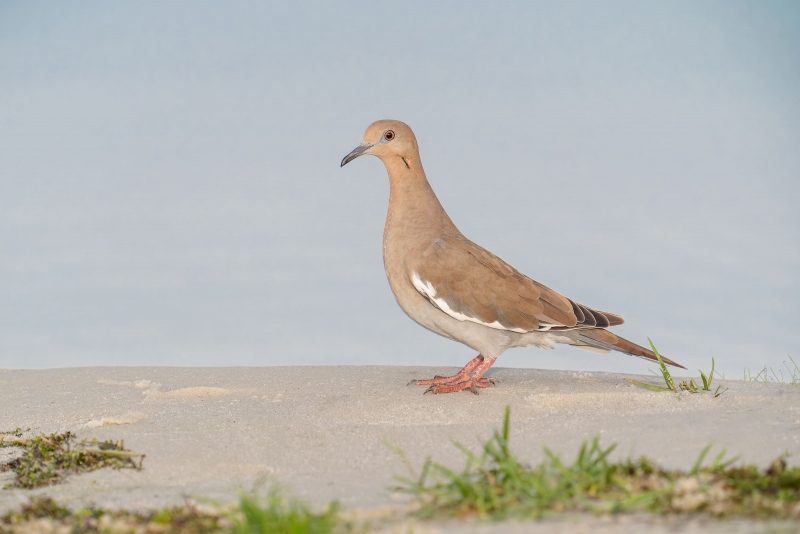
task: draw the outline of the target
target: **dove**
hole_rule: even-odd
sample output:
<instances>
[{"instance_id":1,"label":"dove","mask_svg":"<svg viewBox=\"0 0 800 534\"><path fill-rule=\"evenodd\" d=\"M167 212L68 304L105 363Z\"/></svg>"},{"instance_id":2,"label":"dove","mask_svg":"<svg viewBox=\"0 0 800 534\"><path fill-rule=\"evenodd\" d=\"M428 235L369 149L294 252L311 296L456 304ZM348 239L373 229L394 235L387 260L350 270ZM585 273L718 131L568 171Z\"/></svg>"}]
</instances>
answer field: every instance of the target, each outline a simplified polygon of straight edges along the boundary
<instances>
[{"instance_id":1,"label":"dove","mask_svg":"<svg viewBox=\"0 0 800 534\"><path fill-rule=\"evenodd\" d=\"M496 379L483 377L502 353L510 348L534 346L549 350L562 343L599 353L615 351L653 361L658 359L652 351L616 335L607 329L624 323L622 316L583 305L530 278L462 234L445 211L430 184L423 168L416 138L409 125L395 120L380 120L367 127L361 144L343 158L341 167L363 155L377 156L383 163L389 176L390 195L383 239L383 261L389 284L399 306L412 320L428 330L474 349L478 354L455 375L413 380L410 384L427 385L426 393L440 394L464 391L478 393L478 389L496 385ZM682 368L686 367L662 356L663 363Z\"/></svg>"}]
</instances>

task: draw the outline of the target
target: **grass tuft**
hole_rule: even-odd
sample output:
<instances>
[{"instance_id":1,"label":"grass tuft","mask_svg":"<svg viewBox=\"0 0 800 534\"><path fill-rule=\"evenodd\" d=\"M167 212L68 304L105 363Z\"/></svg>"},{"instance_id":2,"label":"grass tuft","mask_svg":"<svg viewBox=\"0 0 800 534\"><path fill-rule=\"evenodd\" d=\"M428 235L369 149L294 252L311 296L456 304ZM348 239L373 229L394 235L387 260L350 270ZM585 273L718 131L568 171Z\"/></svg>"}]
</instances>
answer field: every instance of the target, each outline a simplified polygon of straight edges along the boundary
<instances>
[{"instance_id":1,"label":"grass tuft","mask_svg":"<svg viewBox=\"0 0 800 534\"><path fill-rule=\"evenodd\" d=\"M718 454L710 465L703 466L711 447L704 448L690 472L665 470L645 457L615 463L608 458L616 446L602 447L597 438L584 442L574 462L568 463L545 447L545 461L534 467L529 467L518 460L509 447L510 408L506 408L502 431L498 431L483 445L481 454L476 454L459 444L455 444L465 457L465 468L456 471L427 459L418 477L412 470L412 478L396 477L401 484L398 490L409 494L420 504L420 516L476 516L493 519L518 518L538 518L548 514L568 511L606 513L645 511L657 514L684 513L701 513L713 516L739 516L763 518L800 518L800 468L788 468L784 459L778 459L765 471L753 466L731 467L735 459L725 460L725 450Z\"/></svg>"},{"instance_id":2,"label":"grass tuft","mask_svg":"<svg viewBox=\"0 0 800 534\"><path fill-rule=\"evenodd\" d=\"M777 383L793 385L800 385L800 367L791 356L787 356L791 362L791 366L786 362L782 362L787 371L787 376L784 376L782 369L778 369L777 373L770 367L765 366L759 372L754 375L751 373L749 367L745 369L743 379L749 381L755 381L767 383Z\"/></svg>"},{"instance_id":3,"label":"grass tuft","mask_svg":"<svg viewBox=\"0 0 800 534\"><path fill-rule=\"evenodd\" d=\"M277 484L273 484L270 488L266 497L262 498L255 492L243 494L240 499L239 510L234 519L234 527L230 532L237 534L273 533L278 534L325 534L332 533L339 523L339 507L337 502L330 503L327 508L320 513L316 513L310 510L306 504L299 500L287 498Z\"/></svg>"},{"instance_id":4,"label":"grass tuft","mask_svg":"<svg viewBox=\"0 0 800 534\"><path fill-rule=\"evenodd\" d=\"M19 428L13 431L0 434L0 448L15 448L21 450L21 455L4 465L0 466L0 471L14 471L15 481L5 487L34 488L54 484L63 480L66 476L108 467L116 469L130 468L140 470L145 456L125 449L124 442L89 440L78 441L75 435L70 432L39 435L29 439L22 439L23 431Z\"/></svg>"},{"instance_id":5,"label":"grass tuft","mask_svg":"<svg viewBox=\"0 0 800 534\"><path fill-rule=\"evenodd\" d=\"M23 532L70 532L74 534L100 533L107 534L127 534L135 532L143 532L185 534L198 534L230 532L231 523L224 515L199 509L191 505L164 509L151 513L137 513L125 511L109 511L92 508L87 508L74 512L57 504L54 500L46 496L36 496L18 510L10 512L0 518L0 534L15 534Z\"/></svg>"},{"instance_id":6,"label":"grass tuft","mask_svg":"<svg viewBox=\"0 0 800 534\"><path fill-rule=\"evenodd\" d=\"M651 339L648 336L648 341L658 361L662 375L666 384L668 388L677 393L677 389L669 371L660 355L660 354Z\"/></svg>"},{"instance_id":7,"label":"grass tuft","mask_svg":"<svg viewBox=\"0 0 800 534\"><path fill-rule=\"evenodd\" d=\"M653 391L660 392L671 391L677 393L680 391L686 391L692 393L702 393L711 391L711 386L714 373L715 363L713 357L711 371L708 376L701 370L699 370L701 376L702 386L697 383L694 379L683 380L676 386L675 382L658 351L651 339L647 338L660 366L660 372L667 387L650 384L626 377L625 380L634 385ZM722 386L718 386L714 392L713 397L718 397L728 389L722 389Z\"/></svg>"},{"instance_id":8,"label":"grass tuft","mask_svg":"<svg viewBox=\"0 0 800 534\"><path fill-rule=\"evenodd\" d=\"M712 356L712 365L710 373L707 376L702 370L698 369L700 373L703 386L702 387L702 391L710 392L715 371L715 362ZM726 388L723 390L721 385L718 385L714 392L714 397L718 397L728 389Z\"/></svg>"},{"instance_id":9,"label":"grass tuft","mask_svg":"<svg viewBox=\"0 0 800 534\"><path fill-rule=\"evenodd\" d=\"M706 375L700 368L698 370L700 374L703 385L703 390L710 391L714 374L715 366L715 361L712 356L712 366L709 375Z\"/></svg>"},{"instance_id":10,"label":"grass tuft","mask_svg":"<svg viewBox=\"0 0 800 534\"><path fill-rule=\"evenodd\" d=\"M73 512L45 496L34 497L20 509L0 517L0 534L8 534L20 532L71 532L75 534L101 533L105 534L143 532L185 534L327 534L350 531L349 525L339 520L338 504L332 502L322 513L315 513L299 500L287 496L274 484L266 496L253 492L241 494L239 504L228 509L190 504L178 507L166 508L149 513L139 513L124 511L113 511L91 508Z\"/></svg>"}]
</instances>

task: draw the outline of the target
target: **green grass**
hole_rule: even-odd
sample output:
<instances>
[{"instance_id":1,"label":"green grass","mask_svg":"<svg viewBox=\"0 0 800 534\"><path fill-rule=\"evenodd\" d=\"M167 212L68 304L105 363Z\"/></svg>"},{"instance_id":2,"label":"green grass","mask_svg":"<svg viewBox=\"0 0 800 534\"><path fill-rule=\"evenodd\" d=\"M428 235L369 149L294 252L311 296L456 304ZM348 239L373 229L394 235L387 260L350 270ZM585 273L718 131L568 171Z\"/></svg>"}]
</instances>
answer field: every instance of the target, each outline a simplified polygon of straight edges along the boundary
<instances>
[{"instance_id":1,"label":"green grass","mask_svg":"<svg viewBox=\"0 0 800 534\"><path fill-rule=\"evenodd\" d=\"M151 513L138 513L97 509L84 509L74 512L60 506L50 498L43 496L35 497L20 509L0 517L0 534L10 534L28 527L27 532L40 531L66 531L76 534L100 533L165 532L180 534L328 534L352 531L351 526L339 518L338 506L334 502L320 513L313 512L301 501L287 496L274 484L266 495L255 492L243 493L237 505L229 508L187 505L159 510Z\"/></svg>"},{"instance_id":2,"label":"green grass","mask_svg":"<svg viewBox=\"0 0 800 534\"><path fill-rule=\"evenodd\" d=\"M649 343L659 362L659 370L666 386L655 385L629 378L624 379L632 384L653 391L662 392L671 391L676 393L683 391L694 393L700 393L711 392L712 382L715 375L715 362L712 357L711 371L707 374L700 370L700 383L696 382L695 379L684 380L676 384L653 342L648 338ZM754 375L748 367L744 371L744 380L768 383L775 383L795 385L800 385L800 367L791 356L787 356L791 363L783 362L786 372L784 376L784 370L779 368L777 372L771 367L765 366ZM726 391L722 386L717 386L713 393L716 398Z\"/></svg>"},{"instance_id":3,"label":"green grass","mask_svg":"<svg viewBox=\"0 0 800 534\"><path fill-rule=\"evenodd\" d=\"M800 468L788 468L784 459L778 459L765 471L754 466L732 467L733 460L725 460L724 450L708 465L702 465L711 447L704 448L691 471L665 470L646 458L616 462L608 458L616 446L602 447L597 438L584 443L573 463L566 462L545 447L545 460L533 468L518 461L509 446L510 411L507 407L502 429L493 433L478 455L456 443L466 460L463 470L453 470L427 459L418 475L401 450L395 449L410 469L412 477L398 477L400 491L410 494L419 504L421 517L450 516L475 516L494 519L519 518L538 518L548 514L570 511L602 513L647 512L656 514L699 513L719 517L737 516L759 518L800 518Z\"/></svg>"},{"instance_id":4,"label":"green grass","mask_svg":"<svg viewBox=\"0 0 800 534\"><path fill-rule=\"evenodd\" d=\"M200 534L230 531L231 522L221 515L202 512L191 506L187 506L164 509L148 514L140 514L123 511L107 511L99 509L84 509L74 512L59 505L48 496L35 496L18 510L8 513L0 518L0 534L10 534L20 532L70 532L74 534L99 533L108 534L142 532L166 532L178 534Z\"/></svg>"},{"instance_id":5,"label":"green grass","mask_svg":"<svg viewBox=\"0 0 800 534\"><path fill-rule=\"evenodd\" d=\"M287 498L277 485L273 484L265 498L260 497L257 492L246 493L241 496L239 506L239 512L234 515L234 528L230 531L235 534L259 534L263 533L288 534L325 534L332 533L340 523L338 503L334 502L319 514L311 511L307 505L301 501Z\"/></svg>"},{"instance_id":6,"label":"green grass","mask_svg":"<svg viewBox=\"0 0 800 534\"><path fill-rule=\"evenodd\" d=\"M462 517L534 519L566 512L613 514L631 512L659 514L696 514L716 517L800 520L800 468L788 466L784 458L776 459L766 470L750 465L734 465L735 459L726 459L724 450L708 461L711 445L702 450L690 470L667 470L645 457L616 461L610 458L616 446L602 446L598 438L584 442L573 462L567 462L546 448L543 462L531 467L520 461L510 447L510 410L507 406L501 430L496 430L478 454L456 443L465 458L465 466L459 470L451 469L428 459L418 474L401 450L395 448L413 475L398 479L402 485L397 489L410 495L417 504L418 515L425 518ZM348 520L334 501L321 511L315 511L301 501L287 495L274 483L266 493L256 490L241 494L238 504L227 507L216 505L199 506L191 504L144 513L89 508L71 512L46 496L36 496L19 509L0 517L0 534L37 531L87 533L167 532L178 534L221 533L231 534L294 533L330 534L366 532L372 524L354 515Z\"/></svg>"},{"instance_id":7,"label":"green grass","mask_svg":"<svg viewBox=\"0 0 800 534\"><path fill-rule=\"evenodd\" d=\"M692 378L682 381L676 385L675 382L652 340L648 336L648 340L660 366L660 372L667 387L643 382L629 378L624 379L632 384L652 391L663 392L671 391L677 393L680 391L685 391L691 393L700 393L711 392L712 383L715 370L715 362L712 357L712 364L711 371L706 375L703 371L698 369L700 373L701 385ZM728 389L722 389L722 386L717 386L713 393L714 398L718 397Z\"/></svg>"},{"instance_id":8,"label":"green grass","mask_svg":"<svg viewBox=\"0 0 800 534\"><path fill-rule=\"evenodd\" d=\"M221 532L233 534L273 533L278 534L326 534L350 529L340 518L338 505L332 502L322 513L314 513L303 501L285 496L278 486L273 484L267 493L263 494L257 490L242 493L238 506L226 511L202 510L192 506L166 508L150 514L139 514L125 511L111 512L98 509L84 509L74 513L46 497L35 497L18 511L0 517L0 534L13 532L17 527L40 520L66 527L73 533L139 531L141 526L151 527L158 532L192 533ZM16 448L22 453L1 467L0 471L13 471L15 481L7 486L28 489L59 483L70 475L108 467L117 469L130 468L141 470L144 455L125 450L124 442L89 440L79 440L70 432L23 438L26 432L19 428L9 432L0 432L0 448Z\"/></svg>"},{"instance_id":9,"label":"green grass","mask_svg":"<svg viewBox=\"0 0 800 534\"><path fill-rule=\"evenodd\" d=\"M15 448L20 450L22 454L11 462L0 466L0 471L13 471L15 477L14 482L6 487L32 488L54 484L63 480L66 476L110 467L116 469L130 468L140 470L145 455L132 452L124 448L124 442L89 440L78 441L75 435L70 432L47 435L43 434L27 439L23 439L24 432L19 428L13 431L0 433L0 448Z\"/></svg>"},{"instance_id":10,"label":"green grass","mask_svg":"<svg viewBox=\"0 0 800 534\"><path fill-rule=\"evenodd\" d=\"M770 367L765 366L757 373L753 375L748 367L745 369L743 379L749 381L755 381L767 383L777 383L795 385L800 385L800 367L791 356L787 356L791 362L791 366L784 361L783 364L788 374L785 377L782 369L778 369L777 373Z\"/></svg>"}]
</instances>

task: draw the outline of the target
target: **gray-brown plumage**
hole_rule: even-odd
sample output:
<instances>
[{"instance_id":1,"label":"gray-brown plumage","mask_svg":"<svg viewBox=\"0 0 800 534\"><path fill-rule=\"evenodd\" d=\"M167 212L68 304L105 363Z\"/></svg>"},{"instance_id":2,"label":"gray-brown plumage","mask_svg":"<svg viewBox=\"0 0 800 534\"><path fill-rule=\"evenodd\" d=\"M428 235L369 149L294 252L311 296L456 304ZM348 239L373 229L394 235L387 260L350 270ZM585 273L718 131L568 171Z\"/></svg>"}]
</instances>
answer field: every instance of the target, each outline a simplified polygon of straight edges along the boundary
<instances>
[{"instance_id":1,"label":"gray-brown plumage","mask_svg":"<svg viewBox=\"0 0 800 534\"><path fill-rule=\"evenodd\" d=\"M522 333L538 330L563 330L578 327L605 327L624 323L622 317L611 313L594 310L573 301L522 274L498 257L459 234L442 236L423 252L420 267L417 271L421 279L429 283L435 288L436 296L447 303L449 310L475 318L481 322L489 324L497 322L505 329Z\"/></svg>"},{"instance_id":2,"label":"gray-brown plumage","mask_svg":"<svg viewBox=\"0 0 800 534\"><path fill-rule=\"evenodd\" d=\"M469 240L458 230L440 204L424 173L415 136L408 126L398 121L377 121L367 129L362 144L342 159L342 166L361 155L368 154L378 156L385 164L390 180L390 199L384 235L384 264L390 285L399 305L417 323L438 334L463 343L479 351L479 355L455 376L413 381L418 384L429 385L428 392L443 393L489 386L493 381L482 377L500 354L508 348L534 345L553 349L558 342L597 352L617 351L651 360L657 360L652 351L619 337L604 328L624 323L621 316L582 305L527 277L495 255ZM668 359L663 358L666 364L684 367Z\"/></svg>"}]
</instances>

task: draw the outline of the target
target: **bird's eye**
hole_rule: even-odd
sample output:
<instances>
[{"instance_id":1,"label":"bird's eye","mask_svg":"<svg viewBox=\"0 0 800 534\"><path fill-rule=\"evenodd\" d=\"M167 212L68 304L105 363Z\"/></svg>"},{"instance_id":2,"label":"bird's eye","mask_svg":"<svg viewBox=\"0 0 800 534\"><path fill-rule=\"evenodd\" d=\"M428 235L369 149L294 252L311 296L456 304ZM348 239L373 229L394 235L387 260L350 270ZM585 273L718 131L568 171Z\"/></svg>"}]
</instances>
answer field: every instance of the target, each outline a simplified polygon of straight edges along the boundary
<instances>
[{"instance_id":1,"label":"bird's eye","mask_svg":"<svg viewBox=\"0 0 800 534\"><path fill-rule=\"evenodd\" d=\"M390 141L394 139L395 135L395 133L391 130L389 130L384 133L384 139L388 141Z\"/></svg>"}]
</instances>

